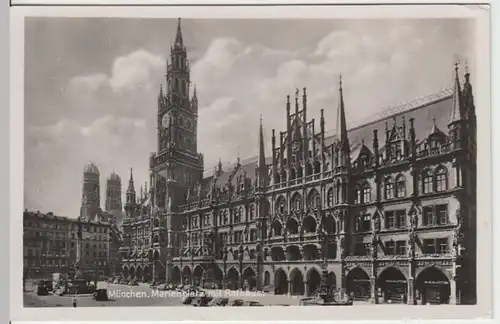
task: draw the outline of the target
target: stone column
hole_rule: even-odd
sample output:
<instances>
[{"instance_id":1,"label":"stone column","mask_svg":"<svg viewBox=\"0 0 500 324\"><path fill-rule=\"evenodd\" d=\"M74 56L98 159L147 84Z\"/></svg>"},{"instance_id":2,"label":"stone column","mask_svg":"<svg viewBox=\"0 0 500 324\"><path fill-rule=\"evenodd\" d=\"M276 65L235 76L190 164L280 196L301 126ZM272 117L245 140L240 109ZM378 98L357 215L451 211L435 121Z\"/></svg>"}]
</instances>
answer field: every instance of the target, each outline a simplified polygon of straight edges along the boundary
<instances>
[{"instance_id":1,"label":"stone column","mask_svg":"<svg viewBox=\"0 0 500 324\"><path fill-rule=\"evenodd\" d=\"M407 282L407 304L410 305L415 305L417 304L415 290L414 278L413 278L411 274Z\"/></svg>"},{"instance_id":2,"label":"stone column","mask_svg":"<svg viewBox=\"0 0 500 324\"><path fill-rule=\"evenodd\" d=\"M156 281L156 261L153 261L152 268L152 273L153 281Z\"/></svg>"},{"instance_id":3,"label":"stone column","mask_svg":"<svg viewBox=\"0 0 500 324\"><path fill-rule=\"evenodd\" d=\"M287 280L288 286L288 295L291 295L292 289L292 282L291 280Z\"/></svg>"},{"instance_id":4,"label":"stone column","mask_svg":"<svg viewBox=\"0 0 500 324\"><path fill-rule=\"evenodd\" d=\"M376 277L373 277L373 275L370 279L370 303L377 304L378 304L378 295L376 281Z\"/></svg>"},{"instance_id":5,"label":"stone column","mask_svg":"<svg viewBox=\"0 0 500 324\"><path fill-rule=\"evenodd\" d=\"M374 259L372 262L372 266L370 280L370 302L376 304L380 303L379 302L378 298L377 283L377 273L376 266L377 268L376 262Z\"/></svg>"},{"instance_id":6,"label":"stone column","mask_svg":"<svg viewBox=\"0 0 500 324\"><path fill-rule=\"evenodd\" d=\"M450 281L450 297L449 304L454 305L458 304L457 303L457 284L455 278L452 278Z\"/></svg>"},{"instance_id":7,"label":"stone column","mask_svg":"<svg viewBox=\"0 0 500 324\"><path fill-rule=\"evenodd\" d=\"M306 296L308 296L312 293L308 291L308 282L306 279L304 282L304 295Z\"/></svg>"},{"instance_id":8,"label":"stone column","mask_svg":"<svg viewBox=\"0 0 500 324\"><path fill-rule=\"evenodd\" d=\"M414 260L410 260L409 265L409 274L407 284L407 304L410 305L416 305L417 303L416 295L415 278L415 264ZM410 255L410 258L413 258L413 255Z\"/></svg>"},{"instance_id":9,"label":"stone column","mask_svg":"<svg viewBox=\"0 0 500 324\"><path fill-rule=\"evenodd\" d=\"M227 289L227 275L225 272L223 275L223 288L224 290Z\"/></svg>"}]
</instances>

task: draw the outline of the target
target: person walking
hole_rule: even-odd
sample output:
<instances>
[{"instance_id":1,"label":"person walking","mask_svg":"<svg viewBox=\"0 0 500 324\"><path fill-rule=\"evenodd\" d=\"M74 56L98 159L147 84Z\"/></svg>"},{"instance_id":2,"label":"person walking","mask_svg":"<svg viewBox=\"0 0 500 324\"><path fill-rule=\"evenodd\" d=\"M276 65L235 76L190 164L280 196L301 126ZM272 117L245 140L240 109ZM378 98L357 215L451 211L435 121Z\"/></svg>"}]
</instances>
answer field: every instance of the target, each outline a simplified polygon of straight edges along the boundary
<instances>
[{"instance_id":1,"label":"person walking","mask_svg":"<svg viewBox=\"0 0 500 324\"><path fill-rule=\"evenodd\" d=\"M73 307L76 308L77 306L77 302L76 297L73 297L72 302Z\"/></svg>"}]
</instances>

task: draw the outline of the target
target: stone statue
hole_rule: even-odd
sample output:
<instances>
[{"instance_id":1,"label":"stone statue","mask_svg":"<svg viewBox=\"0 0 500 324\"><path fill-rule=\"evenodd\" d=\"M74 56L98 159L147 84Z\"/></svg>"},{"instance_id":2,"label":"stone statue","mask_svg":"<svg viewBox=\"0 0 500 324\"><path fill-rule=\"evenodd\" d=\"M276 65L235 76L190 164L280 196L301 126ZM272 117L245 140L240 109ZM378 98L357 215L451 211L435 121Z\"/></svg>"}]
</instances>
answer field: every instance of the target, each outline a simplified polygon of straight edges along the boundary
<instances>
[{"instance_id":1,"label":"stone statue","mask_svg":"<svg viewBox=\"0 0 500 324\"><path fill-rule=\"evenodd\" d=\"M340 254L339 252L341 258L344 258L345 256L345 239L343 237L340 239L339 250Z\"/></svg>"},{"instance_id":2,"label":"stone statue","mask_svg":"<svg viewBox=\"0 0 500 324\"><path fill-rule=\"evenodd\" d=\"M377 256L378 239L377 235L372 235L372 240L370 248L371 250L371 254L372 258L376 258Z\"/></svg>"},{"instance_id":3,"label":"stone statue","mask_svg":"<svg viewBox=\"0 0 500 324\"><path fill-rule=\"evenodd\" d=\"M377 233L380 231L380 226L381 228L380 221L380 216L378 212L379 211L377 211L374 216L373 227L372 232Z\"/></svg>"},{"instance_id":4,"label":"stone statue","mask_svg":"<svg viewBox=\"0 0 500 324\"><path fill-rule=\"evenodd\" d=\"M200 197L201 197L202 186L201 183L198 183L197 188L197 196Z\"/></svg>"},{"instance_id":5,"label":"stone statue","mask_svg":"<svg viewBox=\"0 0 500 324\"><path fill-rule=\"evenodd\" d=\"M416 213L414 211L410 216L410 230L412 230L414 231L417 226L418 222L418 218Z\"/></svg>"}]
</instances>

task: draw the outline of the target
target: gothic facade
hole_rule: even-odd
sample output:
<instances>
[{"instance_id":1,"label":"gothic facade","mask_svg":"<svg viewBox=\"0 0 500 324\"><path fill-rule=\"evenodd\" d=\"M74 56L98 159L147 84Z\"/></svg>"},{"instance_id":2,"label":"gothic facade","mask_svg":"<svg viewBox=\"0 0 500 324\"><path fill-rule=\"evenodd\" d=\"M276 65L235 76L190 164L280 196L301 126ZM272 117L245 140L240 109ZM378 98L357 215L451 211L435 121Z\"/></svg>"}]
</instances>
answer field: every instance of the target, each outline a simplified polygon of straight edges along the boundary
<instances>
[{"instance_id":1,"label":"gothic facade","mask_svg":"<svg viewBox=\"0 0 500 324\"><path fill-rule=\"evenodd\" d=\"M472 88L467 71L462 84L458 71L451 89L412 103L379 118L355 127L347 127L342 82L339 87L335 133L329 134L322 109L318 125L308 114L306 88L292 99L288 95L285 109L287 129L272 133L272 157L265 156L262 122L258 132L259 156L246 161L237 160L230 170L223 170L221 161L211 177L203 177L203 156L197 150L198 101L195 88L190 99L190 72L179 20L176 38L167 67L166 90L160 89L158 100L158 151L150 156L150 186L137 202L132 177L129 184L124 225L124 244L121 249L123 276L172 282L222 286L229 289L272 289L276 293L311 295L319 288L321 270L327 269L331 286L371 302L440 303L476 303L476 119Z\"/></svg>"}]
</instances>

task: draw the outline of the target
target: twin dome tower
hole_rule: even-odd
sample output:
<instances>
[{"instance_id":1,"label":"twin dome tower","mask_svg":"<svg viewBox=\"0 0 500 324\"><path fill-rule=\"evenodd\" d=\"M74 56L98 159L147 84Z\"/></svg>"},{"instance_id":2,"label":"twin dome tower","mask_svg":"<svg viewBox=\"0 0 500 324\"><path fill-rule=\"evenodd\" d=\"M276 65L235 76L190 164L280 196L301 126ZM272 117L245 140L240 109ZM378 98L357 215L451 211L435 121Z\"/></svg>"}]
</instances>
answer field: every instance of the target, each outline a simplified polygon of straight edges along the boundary
<instances>
[{"instance_id":1,"label":"twin dome tower","mask_svg":"<svg viewBox=\"0 0 500 324\"><path fill-rule=\"evenodd\" d=\"M122 207L121 188L121 179L114 171L109 177L106 182L106 193L105 210L104 213L100 206L100 173L98 167L93 163L91 162L85 166L83 176L82 201L80 215L81 219L92 221L107 221L109 216L114 216L116 223L120 225L123 217Z\"/></svg>"}]
</instances>

